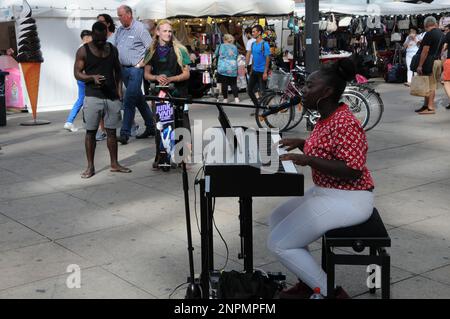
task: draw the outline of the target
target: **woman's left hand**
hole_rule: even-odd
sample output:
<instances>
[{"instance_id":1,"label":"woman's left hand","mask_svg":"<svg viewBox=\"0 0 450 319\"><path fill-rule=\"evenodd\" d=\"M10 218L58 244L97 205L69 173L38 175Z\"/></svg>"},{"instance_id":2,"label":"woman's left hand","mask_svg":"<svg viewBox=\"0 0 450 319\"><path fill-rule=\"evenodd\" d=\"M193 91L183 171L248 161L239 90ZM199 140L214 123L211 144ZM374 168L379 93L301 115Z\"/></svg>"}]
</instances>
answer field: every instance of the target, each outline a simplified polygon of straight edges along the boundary
<instances>
[{"instance_id":1,"label":"woman's left hand","mask_svg":"<svg viewBox=\"0 0 450 319\"><path fill-rule=\"evenodd\" d=\"M308 166L310 163L310 157L303 154L286 154L281 156L280 155L280 160L283 161L291 161L295 164L301 166Z\"/></svg>"}]
</instances>

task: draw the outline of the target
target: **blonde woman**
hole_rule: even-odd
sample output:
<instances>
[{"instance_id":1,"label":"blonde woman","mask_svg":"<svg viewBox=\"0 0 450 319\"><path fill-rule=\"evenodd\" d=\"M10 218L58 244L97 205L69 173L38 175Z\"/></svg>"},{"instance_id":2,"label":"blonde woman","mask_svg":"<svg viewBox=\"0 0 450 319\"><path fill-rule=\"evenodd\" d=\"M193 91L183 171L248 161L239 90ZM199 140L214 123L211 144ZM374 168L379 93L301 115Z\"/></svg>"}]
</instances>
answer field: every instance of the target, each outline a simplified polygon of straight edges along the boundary
<instances>
[{"instance_id":1,"label":"blonde woman","mask_svg":"<svg viewBox=\"0 0 450 319\"><path fill-rule=\"evenodd\" d=\"M175 97L186 97L188 94L188 81L190 77L189 65L191 62L188 51L173 35L173 30L171 22L167 20L161 20L158 24L155 31L155 38L152 44L148 50L144 59L145 68L144 75L145 80L155 82L159 85L164 86L174 83L175 89L170 94ZM190 129L189 119L187 110L184 110L184 103L174 103L175 127L183 127ZM157 168L158 157L152 167ZM155 136L158 138L158 134Z\"/></svg>"},{"instance_id":2,"label":"blonde woman","mask_svg":"<svg viewBox=\"0 0 450 319\"><path fill-rule=\"evenodd\" d=\"M167 20L162 20L157 25L155 33L155 39L144 57L145 71L144 76L146 80L159 83L159 85L166 86L171 83L175 83L175 91L170 95L181 97L187 96L187 81L190 77L190 69L189 71L190 58L187 50L173 35L173 31L171 22Z\"/></svg>"},{"instance_id":3,"label":"blonde woman","mask_svg":"<svg viewBox=\"0 0 450 319\"><path fill-rule=\"evenodd\" d=\"M215 57L218 58L218 62L217 67L219 76L217 81L221 83L221 88L224 99L224 103L228 103L228 86L231 86L232 91L235 98L235 102L239 104L239 91L237 85L238 65L237 61L238 57L238 51L236 45L234 45L235 38L230 34L224 34L224 44L219 45L216 49L215 53Z\"/></svg>"}]
</instances>

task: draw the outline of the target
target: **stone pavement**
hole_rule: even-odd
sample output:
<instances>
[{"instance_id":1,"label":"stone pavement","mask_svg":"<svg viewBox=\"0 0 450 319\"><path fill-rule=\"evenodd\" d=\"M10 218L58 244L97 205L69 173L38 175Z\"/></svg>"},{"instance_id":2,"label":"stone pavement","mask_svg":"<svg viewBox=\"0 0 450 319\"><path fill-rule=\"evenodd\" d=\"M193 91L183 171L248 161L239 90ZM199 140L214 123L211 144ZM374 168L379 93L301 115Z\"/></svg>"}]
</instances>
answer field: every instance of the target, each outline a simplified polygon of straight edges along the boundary
<instances>
[{"instance_id":1,"label":"stone pavement","mask_svg":"<svg viewBox=\"0 0 450 319\"><path fill-rule=\"evenodd\" d=\"M188 270L185 217L180 169L166 173L152 171L150 167L155 151L154 140L131 140L130 144L119 148L120 161L134 170L132 174L125 175L109 173L107 148L104 141L98 144L96 158L97 175L89 180L82 180L79 175L85 165L83 130L71 133L62 129L67 112L39 113L40 118L52 120L52 125L37 127L21 127L19 123L30 118L29 114L10 114L7 127L0 128L0 253L0 298L168 298L176 287L186 281ZM448 101L441 92L438 98L440 105L436 115L418 116L412 111L421 105L419 99L410 96L405 86L380 84L379 89L383 94L386 110L381 124L368 134L370 151L368 163L376 182L376 204L388 228L393 245L389 251L392 257L392 298L450 298L450 111L445 110ZM242 270L242 262L236 257L240 246L238 234L238 205L235 199L217 199L215 221L229 247L229 258L227 262L224 245L219 236L215 237L216 268ZM282 271L288 274L288 283L293 284L297 280L266 249L266 239L268 234L267 219L274 207L284 199L277 198L254 199L254 235L255 267L268 271ZM338 266L336 282L357 298L372 298L367 294L365 266ZM216 108L196 105L191 108L191 119L203 119L203 127L218 126ZM234 125L255 125L248 109L226 109ZM194 194L192 183L190 189L196 272L200 271L199 252L200 243L194 211ZM81 266L81 289L69 289L66 284L69 274L66 269L73 264ZM320 245L317 241L310 247L316 258L320 259ZM309 170L304 168L306 188L312 184ZM173 298L184 298L183 288L174 293ZM302 124L294 134L307 136ZM199 165L195 165L190 172L191 183ZM74 124L81 126L80 118Z\"/></svg>"}]
</instances>

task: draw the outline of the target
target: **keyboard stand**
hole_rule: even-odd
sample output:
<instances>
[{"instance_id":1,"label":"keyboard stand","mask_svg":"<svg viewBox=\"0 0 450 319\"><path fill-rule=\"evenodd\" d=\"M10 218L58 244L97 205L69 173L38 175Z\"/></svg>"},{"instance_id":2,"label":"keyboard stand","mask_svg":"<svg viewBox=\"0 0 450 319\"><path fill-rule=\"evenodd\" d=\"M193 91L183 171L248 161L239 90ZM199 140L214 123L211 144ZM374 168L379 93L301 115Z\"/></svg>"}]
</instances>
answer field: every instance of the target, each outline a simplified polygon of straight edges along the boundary
<instances>
[{"instance_id":1,"label":"keyboard stand","mask_svg":"<svg viewBox=\"0 0 450 319\"><path fill-rule=\"evenodd\" d=\"M210 272L214 271L214 262L213 221L213 197L207 194L207 187L205 179L201 179L200 182L200 193L201 227L201 257L202 261L201 284L203 292L203 298L209 298L209 284ZM239 253L238 258L244 260L244 271L249 273L253 272L253 226L252 197L239 197L239 204L240 234L241 240L241 253Z\"/></svg>"}]
</instances>

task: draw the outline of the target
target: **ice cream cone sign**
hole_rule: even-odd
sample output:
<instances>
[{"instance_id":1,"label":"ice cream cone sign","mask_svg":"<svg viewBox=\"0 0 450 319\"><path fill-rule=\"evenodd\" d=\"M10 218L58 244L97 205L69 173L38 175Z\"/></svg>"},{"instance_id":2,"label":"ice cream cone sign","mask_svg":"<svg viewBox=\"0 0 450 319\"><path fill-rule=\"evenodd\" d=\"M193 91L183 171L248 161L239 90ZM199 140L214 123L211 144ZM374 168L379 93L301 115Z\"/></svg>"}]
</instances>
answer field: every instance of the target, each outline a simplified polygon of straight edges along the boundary
<instances>
[{"instance_id":1,"label":"ice cream cone sign","mask_svg":"<svg viewBox=\"0 0 450 319\"><path fill-rule=\"evenodd\" d=\"M41 63L44 61L42 55L41 48L36 25L36 21L32 17L32 11L30 6L26 0L23 0L23 9L16 21L18 40L17 38L18 46L18 51L17 60L21 66L33 114L33 119L36 120L39 85Z\"/></svg>"}]
</instances>

